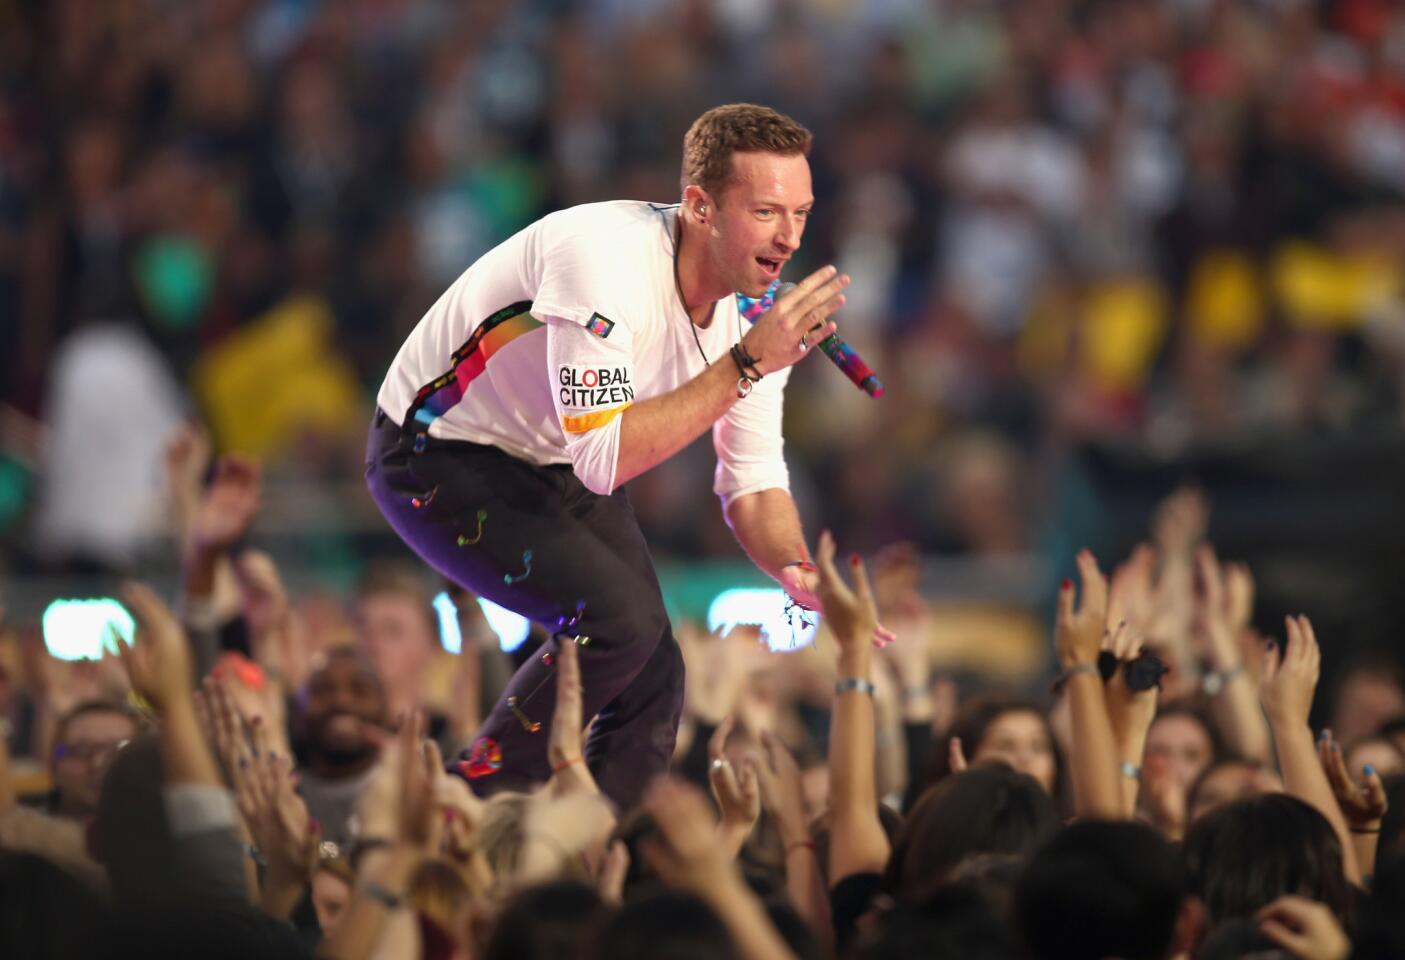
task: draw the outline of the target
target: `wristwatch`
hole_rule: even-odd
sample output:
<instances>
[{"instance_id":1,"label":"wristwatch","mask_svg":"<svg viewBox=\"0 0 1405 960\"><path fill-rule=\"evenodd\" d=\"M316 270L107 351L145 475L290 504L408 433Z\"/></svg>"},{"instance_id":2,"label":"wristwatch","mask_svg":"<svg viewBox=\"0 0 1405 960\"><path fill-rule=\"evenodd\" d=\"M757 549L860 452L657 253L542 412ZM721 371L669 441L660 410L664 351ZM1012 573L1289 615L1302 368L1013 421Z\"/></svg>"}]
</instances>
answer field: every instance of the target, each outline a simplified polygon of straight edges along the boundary
<instances>
[{"instance_id":1,"label":"wristwatch","mask_svg":"<svg viewBox=\"0 0 1405 960\"><path fill-rule=\"evenodd\" d=\"M1205 694L1212 697L1217 695L1224 690L1230 680L1246 669L1242 663L1223 671L1211 671L1205 674L1201 682L1202 689Z\"/></svg>"},{"instance_id":2,"label":"wristwatch","mask_svg":"<svg viewBox=\"0 0 1405 960\"><path fill-rule=\"evenodd\" d=\"M866 694L872 697L876 692L876 687L870 680L860 677L848 677L838 681L835 686L835 695L841 695L850 691Z\"/></svg>"}]
</instances>

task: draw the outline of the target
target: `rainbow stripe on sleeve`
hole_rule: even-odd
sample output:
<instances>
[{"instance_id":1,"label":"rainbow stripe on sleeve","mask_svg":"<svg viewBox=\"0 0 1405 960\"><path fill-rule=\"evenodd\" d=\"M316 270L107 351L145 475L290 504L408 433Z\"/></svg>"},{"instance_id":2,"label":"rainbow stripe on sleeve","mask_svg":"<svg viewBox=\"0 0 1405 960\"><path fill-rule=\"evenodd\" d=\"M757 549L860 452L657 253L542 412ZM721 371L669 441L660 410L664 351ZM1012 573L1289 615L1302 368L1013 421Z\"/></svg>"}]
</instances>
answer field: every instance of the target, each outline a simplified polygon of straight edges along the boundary
<instances>
[{"instance_id":1,"label":"rainbow stripe on sleeve","mask_svg":"<svg viewBox=\"0 0 1405 960\"><path fill-rule=\"evenodd\" d=\"M409 419L417 433L422 433L437 419L461 402L470 385L483 371L494 354L519 337L544 325L530 314L531 301L520 301L496 312L479 324L470 337L452 356L452 368L419 390L411 406Z\"/></svg>"}]
</instances>

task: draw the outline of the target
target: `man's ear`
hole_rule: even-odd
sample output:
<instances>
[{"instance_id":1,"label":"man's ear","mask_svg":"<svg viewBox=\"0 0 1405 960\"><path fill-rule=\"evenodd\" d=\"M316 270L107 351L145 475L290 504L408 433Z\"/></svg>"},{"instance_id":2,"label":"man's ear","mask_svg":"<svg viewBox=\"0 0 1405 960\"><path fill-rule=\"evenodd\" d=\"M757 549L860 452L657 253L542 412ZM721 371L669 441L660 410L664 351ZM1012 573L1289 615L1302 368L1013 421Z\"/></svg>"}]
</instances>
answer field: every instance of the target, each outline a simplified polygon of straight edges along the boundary
<instances>
[{"instance_id":1,"label":"man's ear","mask_svg":"<svg viewBox=\"0 0 1405 960\"><path fill-rule=\"evenodd\" d=\"M705 226L716 206L705 189L695 184L691 184L684 188L682 203L684 215L694 222Z\"/></svg>"},{"instance_id":2,"label":"man's ear","mask_svg":"<svg viewBox=\"0 0 1405 960\"><path fill-rule=\"evenodd\" d=\"M1205 934L1206 912L1204 902L1197 896L1189 895L1183 901L1178 911L1174 929L1172 949L1170 957L1190 957Z\"/></svg>"}]
</instances>

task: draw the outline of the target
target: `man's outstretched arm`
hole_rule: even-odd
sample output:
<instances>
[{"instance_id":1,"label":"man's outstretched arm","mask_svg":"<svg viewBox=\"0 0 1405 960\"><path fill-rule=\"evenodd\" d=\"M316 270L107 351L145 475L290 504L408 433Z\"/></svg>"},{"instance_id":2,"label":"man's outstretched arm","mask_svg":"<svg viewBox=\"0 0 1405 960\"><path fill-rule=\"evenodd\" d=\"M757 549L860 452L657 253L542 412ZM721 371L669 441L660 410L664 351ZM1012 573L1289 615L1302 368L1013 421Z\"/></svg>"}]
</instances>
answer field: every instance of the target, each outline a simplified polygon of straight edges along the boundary
<instances>
[{"instance_id":1,"label":"man's outstretched arm","mask_svg":"<svg viewBox=\"0 0 1405 960\"><path fill-rule=\"evenodd\" d=\"M797 599L808 604L813 595L813 585L798 575L806 572L795 564L811 560L797 508L789 490L774 488L734 497L724 506L724 516L742 548L758 568L780 582ZM802 590L807 595L796 596L796 590Z\"/></svg>"}]
</instances>

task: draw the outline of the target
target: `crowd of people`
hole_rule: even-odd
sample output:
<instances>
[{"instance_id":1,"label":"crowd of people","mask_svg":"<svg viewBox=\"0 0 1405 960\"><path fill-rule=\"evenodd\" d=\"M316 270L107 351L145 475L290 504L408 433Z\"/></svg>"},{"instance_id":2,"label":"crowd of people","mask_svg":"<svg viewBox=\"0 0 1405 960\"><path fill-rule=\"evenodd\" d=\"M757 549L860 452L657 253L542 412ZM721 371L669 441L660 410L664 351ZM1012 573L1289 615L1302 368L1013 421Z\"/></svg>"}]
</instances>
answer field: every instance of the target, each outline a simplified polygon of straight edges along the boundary
<instances>
[{"instance_id":1,"label":"crowd of people","mask_svg":"<svg viewBox=\"0 0 1405 960\"><path fill-rule=\"evenodd\" d=\"M69 0L0 7L0 316L0 393L8 404L57 428L41 463L11 435L0 475L0 518L27 541L24 506L61 515L91 501L56 478L84 471L61 457L69 421L107 420L126 451L174 428L184 392L222 446L271 458L277 477L338 481L354 468L371 395L395 347L448 283L487 248L552 209L603 198L675 199L678 142L702 107L749 98L783 110L815 132L816 211L792 273L833 261L855 277L842 328L888 385L884 401L869 401L819 364L797 374L788 430L806 507L849 542L871 549L892 539L915 539L929 552L1009 553L1036 547L1057 498L1061 450L1084 441L1123 443L1165 455L1305 430L1317 436L1397 428L1402 414L1401 215L1405 14L1378 0L1321 2L885 0L881 2L459 2L247 0L102 5ZM636 504L657 546L682 555L727 555L733 547L721 523L680 506L703 496L711 466L701 448L636 483ZM39 523L37 553L127 558L115 544L76 534L58 518ZM92 325L141 318L139 335ZM107 367L80 362L99 350Z\"/></svg>"},{"instance_id":2,"label":"crowd of people","mask_svg":"<svg viewBox=\"0 0 1405 960\"><path fill-rule=\"evenodd\" d=\"M961 957L976 960L1375 960L1405 953L1405 671L1395 657L1323 657L1356 638L1325 635L1342 613L1300 567L1271 577L1216 557L1204 494L1185 488L1096 545L1147 540L1125 555L1073 550L1047 531L1072 446L1109 443L1171 464L1199 449L1339 437L1392 444L1405 417L1405 8L1382 0L895 0L551 2L544 0L17 0L0 4L0 540L6 573L132 574L119 596L136 630L105 635L98 659L54 657L30 612L54 597L8 597L22 615L0 616L0 957L809 958ZM796 370L786 421L797 499L818 528L824 614L813 645L777 653L747 624L717 632L677 619L688 687L672 770L627 809L601 791L590 768L575 640L538 629L509 654L473 596L400 559L374 563L337 533L367 503L359 476L373 391L396 344L467 263L545 211L597 199L677 197L677 142L702 107L747 98L776 106L813 129L816 206L794 273L831 261L853 276L842 329L884 377L888 396L871 402L818 362ZM953 631L922 572L924 555L1015 559L1039 551L1078 576L1031 603L1037 650L989 618ZM691 560L738 550L709 502L710 454L695 446L630 483L641 526L662 553ZM553 775L527 791L499 789L502 745L475 735L518 665L538 656L552 667L555 714L534 733ZM447 588L461 640L450 654L434 596ZM879 620L897 641L872 648Z\"/></svg>"},{"instance_id":3,"label":"crowd of people","mask_svg":"<svg viewBox=\"0 0 1405 960\"><path fill-rule=\"evenodd\" d=\"M137 625L132 639L113 632L99 661L54 660L24 623L6 629L0 645L24 650L23 668L3 674L8 735L0 760L0 955L22 957L184 956L785 958L885 957L1347 960L1405 956L1405 752L1405 679L1393 663L1358 663L1323 704L1319 641L1308 616L1291 616L1272 638L1255 630L1255 581L1246 565L1220 562L1206 539L1206 502L1196 491L1180 491L1157 509L1149 540L1107 573L1086 549L1059 590L1051 629L1058 676L1046 696L953 684L931 655L935 615L922 593L915 552L901 544L840 564L827 530L817 553L825 618L812 646L774 653L745 625L722 635L679 624L688 670L685 716L670 775L653 784L637 809L620 809L598 789L586 757L576 638L538 633L509 658L471 595L453 592L462 641L458 654L444 653L424 571L399 564L369 569L348 611L289 593L269 556L245 545L260 503L260 472L251 462L225 457L185 505L181 593L170 603L138 581L120 592ZM551 779L527 791L494 788L502 748L474 733L517 660L540 655L554 664L555 714L539 731ZM879 618L898 640L878 650L872 641Z\"/></svg>"}]
</instances>

